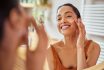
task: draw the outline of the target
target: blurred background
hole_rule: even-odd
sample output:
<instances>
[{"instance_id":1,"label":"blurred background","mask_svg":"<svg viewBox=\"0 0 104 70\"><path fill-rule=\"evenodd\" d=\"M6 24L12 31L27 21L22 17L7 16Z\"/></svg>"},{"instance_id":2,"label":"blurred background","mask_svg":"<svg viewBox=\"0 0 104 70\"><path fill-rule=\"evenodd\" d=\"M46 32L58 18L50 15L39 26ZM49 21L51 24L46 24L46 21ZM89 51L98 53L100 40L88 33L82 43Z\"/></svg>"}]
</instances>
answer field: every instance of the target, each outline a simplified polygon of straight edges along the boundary
<instances>
[{"instance_id":1,"label":"blurred background","mask_svg":"<svg viewBox=\"0 0 104 70\"><path fill-rule=\"evenodd\" d=\"M59 6L65 3L71 3L78 8L81 14L82 19L84 24L86 28L87 36L88 39L91 39L97 42L101 47L101 51L100 56L98 60L97 64L102 62L103 60L104 62L104 0L20 0L20 4L24 7L28 14L34 16L34 17L39 25L38 19L39 20L41 16L41 18L44 23L46 31L47 31L49 38L53 39L54 40L62 39L64 37L60 34L59 33L57 29L56 13L58 6ZM29 38L29 43L35 45L33 42L34 41L36 42L37 39L36 38L34 35L35 30L34 29L32 25L30 25L29 30L30 35Z\"/></svg>"}]
</instances>

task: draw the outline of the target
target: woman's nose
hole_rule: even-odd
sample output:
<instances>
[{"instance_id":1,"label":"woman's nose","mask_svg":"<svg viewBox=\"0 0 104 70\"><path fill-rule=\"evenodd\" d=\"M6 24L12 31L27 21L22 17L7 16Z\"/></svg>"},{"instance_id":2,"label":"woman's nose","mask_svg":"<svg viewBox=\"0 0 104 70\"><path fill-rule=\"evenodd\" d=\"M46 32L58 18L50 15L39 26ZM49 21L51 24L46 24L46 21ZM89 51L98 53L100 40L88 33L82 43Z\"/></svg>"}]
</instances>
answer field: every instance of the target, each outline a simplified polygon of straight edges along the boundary
<instances>
[{"instance_id":1,"label":"woman's nose","mask_svg":"<svg viewBox=\"0 0 104 70\"><path fill-rule=\"evenodd\" d=\"M61 21L61 23L66 23L66 18L64 16Z\"/></svg>"}]
</instances>

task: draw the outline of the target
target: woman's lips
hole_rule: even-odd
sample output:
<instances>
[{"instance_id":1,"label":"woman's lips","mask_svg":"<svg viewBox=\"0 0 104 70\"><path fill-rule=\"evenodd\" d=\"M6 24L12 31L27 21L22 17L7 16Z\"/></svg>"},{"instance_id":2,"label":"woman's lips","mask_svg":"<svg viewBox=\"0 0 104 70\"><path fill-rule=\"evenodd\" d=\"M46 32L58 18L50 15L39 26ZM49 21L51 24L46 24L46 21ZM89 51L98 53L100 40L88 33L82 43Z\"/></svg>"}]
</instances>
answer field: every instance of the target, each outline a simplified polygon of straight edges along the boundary
<instances>
[{"instance_id":1,"label":"woman's lips","mask_svg":"<svg viewBox=\"0 0 104 70\"><path fill-rule=\"evenodd\" d=\"M60 28L63 30L65 30L71 26L69 25L65 25Z\"/></svg>"}]
</instances>

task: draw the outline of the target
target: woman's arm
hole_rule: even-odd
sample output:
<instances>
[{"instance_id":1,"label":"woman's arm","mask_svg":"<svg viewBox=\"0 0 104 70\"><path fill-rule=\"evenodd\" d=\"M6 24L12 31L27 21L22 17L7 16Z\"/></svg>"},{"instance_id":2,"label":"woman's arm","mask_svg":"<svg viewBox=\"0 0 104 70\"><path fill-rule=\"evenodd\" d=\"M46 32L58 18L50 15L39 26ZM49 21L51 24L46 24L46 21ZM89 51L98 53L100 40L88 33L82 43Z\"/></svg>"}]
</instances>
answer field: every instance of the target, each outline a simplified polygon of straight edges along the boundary
<instances>
[{"instance_id":1,"label":"woman's arm","mask_svg":"<svg viewBox=\"0 0 104 70\"><path fill-rule=\"evenodd\" d=\"M86 68L87 68L87 62L86 61L84 48L77 48L77 70L82 70Z\"/></svg>"},{"instance_id":2,"label":"woman's arm","mask_svg":"<svg viewBox=\"0 0 104 70\"><path fill-rule=\"evenodd\" d=\"M86 34L84 25L81 21L81 19L78 19L78 23L76 23L78 27L79 33L77 41L77 70L82 70L86 68L87 66L85 55L84 45L85 43L85 36Z\"/></svg>"},{"instance_id":3,"label":"woman's arm","mask_svg":"<svg viewBox=\"0 0 104 70\"><path fill-rule=\"evenodd\" d=\"M15 38L14 40L11 38L5 40L1 43L3 43L1 47L0 48L0 70L13 70L13 67L15 63L16 52L17 42L18 39Z\"/></svg>"},{"instance_id":4,"label":"woman's arm","mask_svg":"<svg viewBox=\"0 0 104 70\"><path fill-rule=\"evenodd\" d=\"M92 42L88 50L87 55L87 60L85 57L85 53L84 48L77 48L78 53L77 51L78 59L77 57L78 63L78 67L79 69L78 70L84 69L92 66L96 65L96 63L100 54L100 46L97 44L93 42Z\"/></svg>"},{"instance_id":5,"label":"woman's arm","mask_svg":"<svg viewBox=\"0 0 104 70\"><path fill-rule=\"evenodd\" d=\"M78 20L78 23L77 23L79 30L79 34L77 44L77 70L82 70L88 67L95 65L99 56L100 52L100 48L99 45L93 42L91 46L89 47L88 51L87 55L88 54L87 58L88 57L86 60L85 56L86 58L85 53L84 46L85 40L85 36L86 34L84 24L80 21L82 20Z\"/></svg>"},{"instance_id":6,"label":"woman's arm","mask_svg":"<svg viewBox=\"0 0 104 70\"><path fill-rule=\"evenodd\" d=\"M89 48L87 53L87 57L88 57L86 61L89 68L90 67L94 65L96 65L96 63L100 54L100 47L97 43L93 42L92 42Z\"/></svg>"}]
</instances>

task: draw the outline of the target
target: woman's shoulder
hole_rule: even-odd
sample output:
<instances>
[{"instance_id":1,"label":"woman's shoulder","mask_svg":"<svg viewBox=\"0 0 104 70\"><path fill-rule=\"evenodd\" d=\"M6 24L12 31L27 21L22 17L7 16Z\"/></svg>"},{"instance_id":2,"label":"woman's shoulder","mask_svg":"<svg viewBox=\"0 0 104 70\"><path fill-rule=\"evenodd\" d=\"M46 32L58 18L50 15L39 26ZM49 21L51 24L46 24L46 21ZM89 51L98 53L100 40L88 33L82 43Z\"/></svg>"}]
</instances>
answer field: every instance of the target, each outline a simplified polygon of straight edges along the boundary
<instances>
[{"instance_id":1,"label":"woman's shoulder","mask_svg":"<svg viewBox=\"0 0 104 70\"><path fill-rule=\"evenodd\" d=\"M96 42L92 40L88 40L87 42L90 42L89 47L94 48L100 48L99 44Z\"/></svg>"},{"instance_id":2,"label":"woman's shoulder","mask_svg":"<svg viewBox=\"0 0 104 70\"><path fill-rule=\"evenodd\" d=\"M85 48L88 50L86 51L90 53L93 52L100 52L100 45L96 42L92 40L87 40L87 44Z\"/></svg>"},{"instance_id":3,"label":"woman's shoulder","mask_svg":"<svg viewBox=\"0 0 104 70\"><path fill-rule=\"evenodd\" d=\"M49 47L54 47L55 48L59 46L62 46L63 45L63 41L61 40L51 40L49 45L51 46Z\"/></svg>"},{"instance_id":4,"label":"woman's shoulder","mask_svg":"<svg viewBox=\"0 0 104 70\"><path fill-rule=\"evenodd\" d=\"M53 40L49 42L48 53L50 55L55 55L53 54L58 52L57 51L62 44L62 41L61 40L57 40L53 41Z\"/></svg>"},{"instance_id":5,"label":"woman's shoulder","mask_svg":"<svg viewBox=\"0 0 104 70\"><path fill-rule=\"evenodd\" d=\"M49 67L50 70L54 70L54 57L56 54L56 47L60 42L60 41L56 39L52 39L49 41L49 45L47 53L47 59Z\"/></svg>"}]
</instances>

